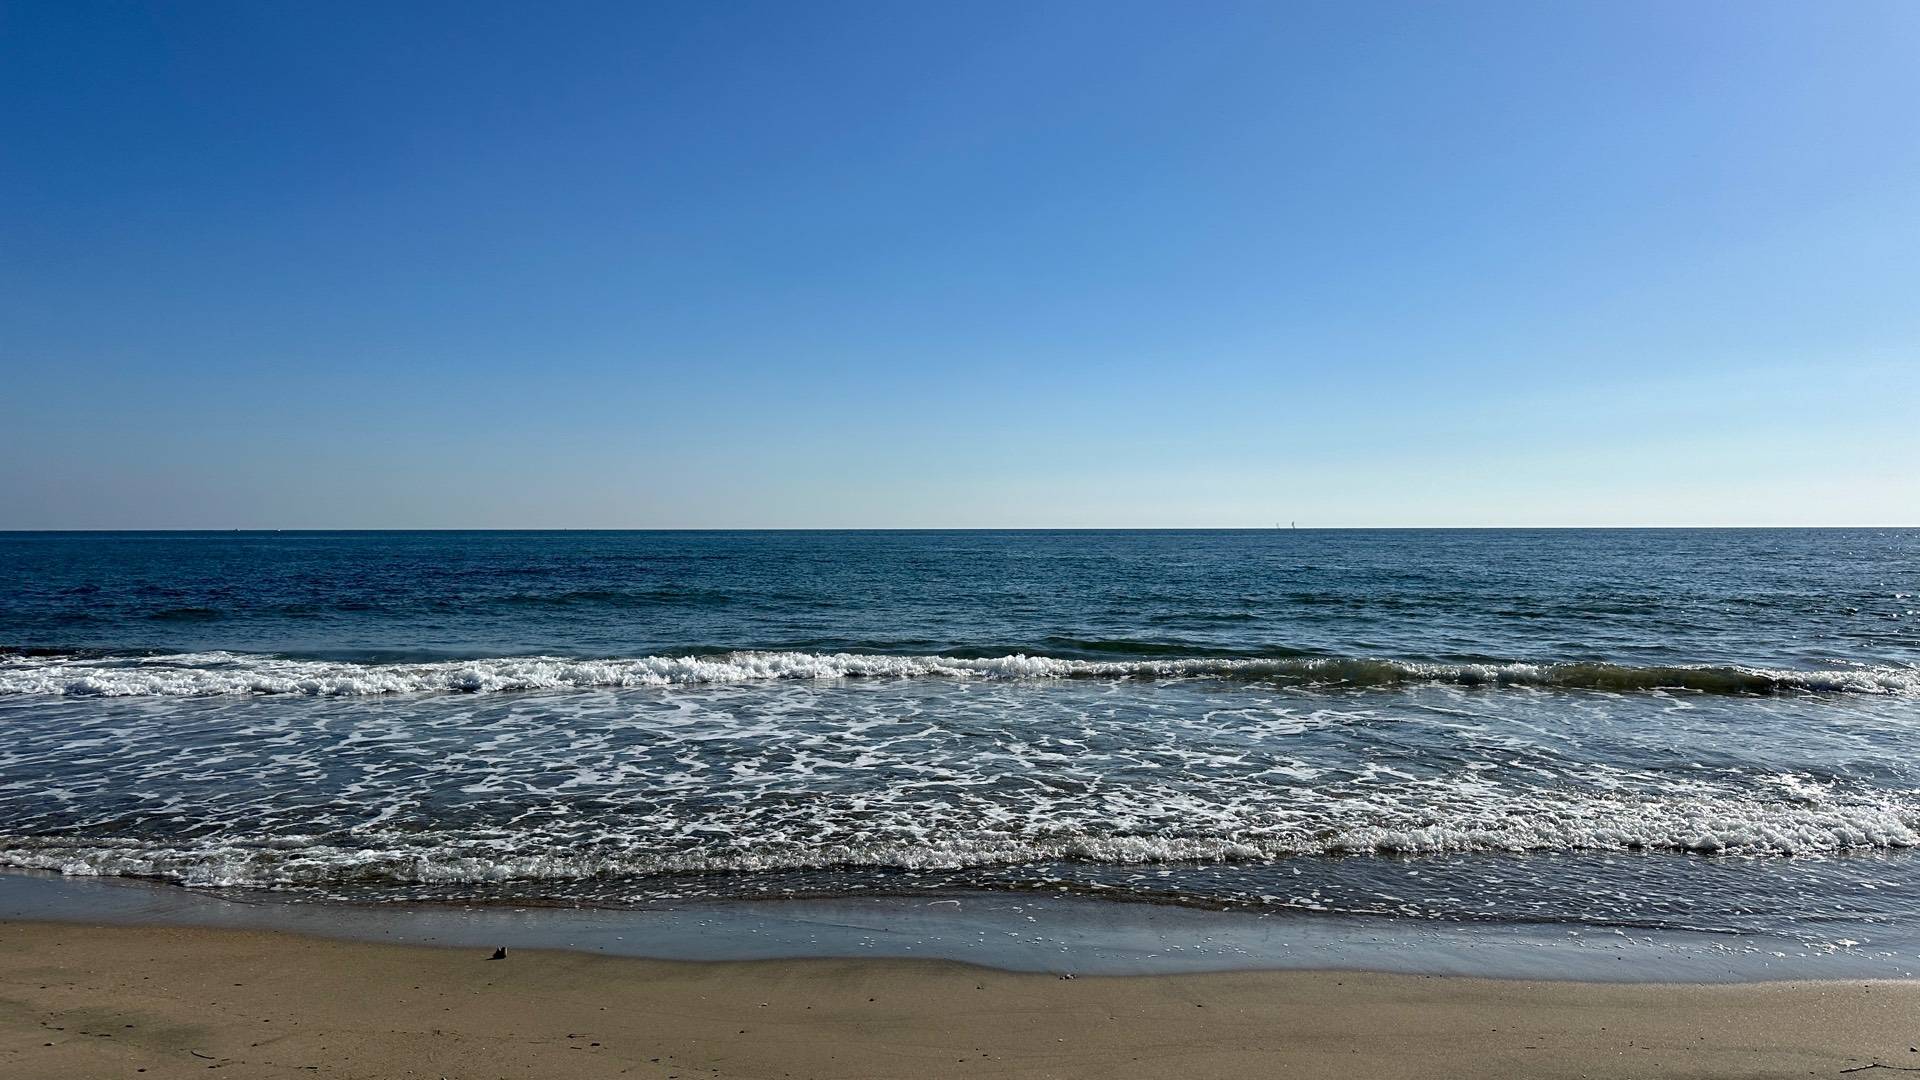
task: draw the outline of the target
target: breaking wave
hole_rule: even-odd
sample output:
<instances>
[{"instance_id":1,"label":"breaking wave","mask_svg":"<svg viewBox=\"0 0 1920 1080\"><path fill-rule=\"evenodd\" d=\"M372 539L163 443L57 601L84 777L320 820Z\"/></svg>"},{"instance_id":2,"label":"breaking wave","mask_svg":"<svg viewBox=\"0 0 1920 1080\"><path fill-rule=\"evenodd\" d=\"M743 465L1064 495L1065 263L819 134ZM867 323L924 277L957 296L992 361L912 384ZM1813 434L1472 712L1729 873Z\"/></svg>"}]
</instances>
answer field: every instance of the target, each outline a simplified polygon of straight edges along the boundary
<instances>
[{"instance_id":1,"label":"breaking wave","mask_svg":"<svg viewBox=\"0 0 1920 1080\"><path fill-rule=\"evenodd\" d=\"M286 836L252 842L0 836L0 864L73 875L148 877L199 887L292 888L346 884L441 885L535 881L562 882L611 877L873 868L948 870L1057 861L1115 865L1186 863L1262 864L1304 856L1626 852L1660 851L1694 854L1768 856L1835 854L1920 847L1920 808L1904 803L1804 806L1747 801L1577 799L1552 812L1490 818L1468 815L1422 823L1351 823L1342 827L1175 836L1107 834L1083 829L1029 837L974 829L932 842L814 844L800 837L775 837L675 852L624 844L582 845L529 836L516 838L368 831L349 836Z\"/></svg>"},{"instance_id":2,"label":"breaking wave","mask_svg":"<svg viewBox=\"0 0 1920 1080\"><path fill-rule=\"evenodd\" d=\"M763 651L742 651L710 656L659 656L594 660L548 657L511 657L420 663L362 663L293 659L225 651L115 658L35 653L0 656L0 695L200 697L226 695L289 695L327 697L399 694L470 693L860 679L1021 679L1164 680L1204 678L1360 687L1432 683L1471 687L1526 687L1625 692L1667 690L1742 695L1795 693L1920 694L1920 669L1867 667L1821 670L1699 665L1633 666L1598 663L1449 663L1337 657L1199 658L1100 661L1017 654L986 658Z\"/></svg>"}]
</instances>

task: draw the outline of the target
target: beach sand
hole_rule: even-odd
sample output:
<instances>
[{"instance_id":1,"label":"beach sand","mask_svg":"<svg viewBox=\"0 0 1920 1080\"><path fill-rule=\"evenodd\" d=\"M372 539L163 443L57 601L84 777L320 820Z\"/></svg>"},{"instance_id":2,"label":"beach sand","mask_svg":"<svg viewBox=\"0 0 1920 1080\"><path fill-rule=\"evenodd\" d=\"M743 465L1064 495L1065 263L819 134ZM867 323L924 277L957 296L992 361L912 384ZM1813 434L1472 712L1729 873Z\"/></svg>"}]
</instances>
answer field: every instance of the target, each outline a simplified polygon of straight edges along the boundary
<instances>
[{"instance_id":1,"label":"beach sand","mask_svg":"<svg viewBox=\"0 0 1920 1080\"><path fill-rule=\"evenodd\" d=\"M1874 1064L1919 1070L1920 983L1776 983L1709 986L1524 982L1337 972L1258 972L1066 979L929 961L852 960L686 963L519 950L496 962L481 951L345 942L275 932L0 922L0 1077L233 1077L794 1077L1565 1077L1836 1076Z\"/></svg>"}]
</instances>

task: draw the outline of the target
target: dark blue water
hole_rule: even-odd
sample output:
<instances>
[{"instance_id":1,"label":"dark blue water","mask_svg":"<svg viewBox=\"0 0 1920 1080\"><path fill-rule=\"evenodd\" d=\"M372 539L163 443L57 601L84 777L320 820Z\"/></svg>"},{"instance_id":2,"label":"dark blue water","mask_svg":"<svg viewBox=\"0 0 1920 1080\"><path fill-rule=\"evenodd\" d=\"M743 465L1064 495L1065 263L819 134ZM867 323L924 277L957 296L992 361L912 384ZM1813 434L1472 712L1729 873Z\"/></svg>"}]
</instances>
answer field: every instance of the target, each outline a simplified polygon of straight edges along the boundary
<instances>
[{"instance_id":1,"label":"dark blue water","mask_svg":"<svg viewBox=\"0 0 1920 1080\"><path fill-rule=\"evenodd\" d=\"M235 651L352 659L482 657L535 654L598 657L756 649L990 656L1016 652L1078 658L1181 656L1382 656L1400 659L1910 667L1920 660L1920 532L1909 530L1330 531L1190 532L0 534L0 645L71 648Z\"/></svg>"},{"instance_id":2,"label":"dark blue water","mask_svg":"<svg viewBox=\"0 0 1920 1080\"><path fill-rule=\"evenodd\" d=\"M201 888L327 897L642 904L685 898L965 889L1057 889L1188 903L1720 930L1864 949L1894 940L1919 915L1920 530L1263 532L0 534L0 862L76 873L148 876Z\"/></svg>"}]
</instances>

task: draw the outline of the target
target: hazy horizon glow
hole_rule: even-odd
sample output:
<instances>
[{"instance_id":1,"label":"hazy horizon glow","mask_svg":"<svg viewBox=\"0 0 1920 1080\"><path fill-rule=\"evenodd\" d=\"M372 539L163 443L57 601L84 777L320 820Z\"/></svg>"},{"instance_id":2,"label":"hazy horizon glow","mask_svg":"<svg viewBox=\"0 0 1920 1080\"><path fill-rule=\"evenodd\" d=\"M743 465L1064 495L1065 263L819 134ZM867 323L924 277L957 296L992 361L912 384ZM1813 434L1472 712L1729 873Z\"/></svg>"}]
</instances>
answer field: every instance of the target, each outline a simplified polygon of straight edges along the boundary
<instances>
[{"instance_id":1,"label":"hazy horizon glow","mask_svg":"<svg viewBox=\"0 0 1920 1080\"><path fill-rule=\"evenodd\" d=\"M1920 525L1920 6L1905 3L1259 4L695 5L0 3L0 528L1174 527L1178 526Z\"/></svg>"}]
</instances>

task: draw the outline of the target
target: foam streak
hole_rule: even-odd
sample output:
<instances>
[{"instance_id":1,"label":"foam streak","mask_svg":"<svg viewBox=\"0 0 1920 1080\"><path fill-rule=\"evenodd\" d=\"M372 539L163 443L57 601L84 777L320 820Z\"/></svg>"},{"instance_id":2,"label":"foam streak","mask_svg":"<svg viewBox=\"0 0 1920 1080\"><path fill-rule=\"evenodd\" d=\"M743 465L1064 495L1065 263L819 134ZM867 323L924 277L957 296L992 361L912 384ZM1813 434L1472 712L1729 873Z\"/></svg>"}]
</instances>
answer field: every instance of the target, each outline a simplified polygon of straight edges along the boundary
<instances>
[{"instance_id":1,"label":"foam streak","mask_svg":"<svg viewBox=\"0 0 1920 1080\"><path fill-rule=\"evenodd\" d=\"M1091 661L1016 654L991 658L743 651L713 656L662 656L593 660L546 657L510 657L414 664L371 664L303 660L225 652L191 653L123 659L17 656L0 659L0 695L203 697L225 695L291 695L329 697L395 694L474 693L637 687L658 687L849 679L1033 679L1160 680L1212 678L1339 686L1384 686L1431 683L1478 687L1530 687L1626 692L1670 689L1723 694L1827 693L1920 694L1920 670L1889 668L1801 670L1709 665L1631 666L1594 663L1435 663L1356 658L1196 658L1120 661Z\"/></svg>"}]
</instances>

